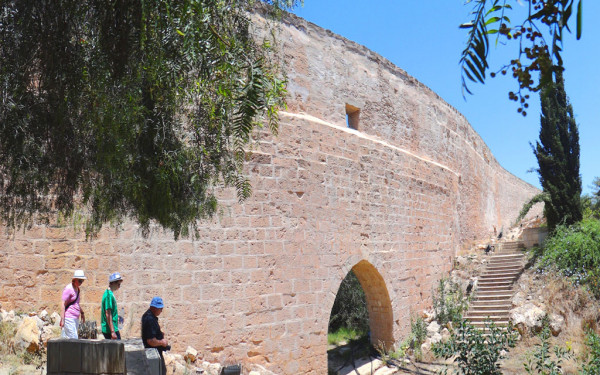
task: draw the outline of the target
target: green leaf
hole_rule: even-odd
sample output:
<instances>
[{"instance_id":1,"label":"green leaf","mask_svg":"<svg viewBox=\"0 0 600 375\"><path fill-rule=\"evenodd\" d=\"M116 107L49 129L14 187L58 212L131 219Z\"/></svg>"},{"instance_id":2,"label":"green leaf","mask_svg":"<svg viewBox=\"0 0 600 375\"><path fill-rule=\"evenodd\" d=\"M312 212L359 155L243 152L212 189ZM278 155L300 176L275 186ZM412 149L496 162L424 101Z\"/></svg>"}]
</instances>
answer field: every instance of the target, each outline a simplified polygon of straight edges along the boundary
<instances>
[{"instance_id":1,"label":"green leaf","mask_svg":"<svg viewBox=\"0 0 600 375\"><path fill-rule=\"evenodd\" d=\"M499 17L492 17L488 19L485 23L486 26L496 22L500 21L501 18Z\"/></svg>"},{"instance_id":2,"label":"green leaf","mask_svg":"<svg viewBox=\"0 0 600 375\"><path fill-rule=\"evenodd\" d=\"M176 30L176 31L179 35L184 36L186 35L181 31L182 30L176 29Z\"/></svg>"}]
</instances>

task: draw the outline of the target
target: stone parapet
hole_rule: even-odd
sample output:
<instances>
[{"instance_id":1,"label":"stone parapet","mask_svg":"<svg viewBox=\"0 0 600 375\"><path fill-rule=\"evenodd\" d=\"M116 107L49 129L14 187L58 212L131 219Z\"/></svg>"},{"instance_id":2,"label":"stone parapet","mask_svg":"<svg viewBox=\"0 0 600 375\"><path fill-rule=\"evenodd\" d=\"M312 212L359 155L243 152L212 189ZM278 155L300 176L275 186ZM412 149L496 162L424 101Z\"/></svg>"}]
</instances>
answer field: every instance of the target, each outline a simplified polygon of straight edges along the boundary
<instances>
[{"instance_id":1,"label":"stone parapet","mask_svg":"<svg viewBox=\"0 0 600 375\"><path fill-rule=\"evenodd\" d=\"M120 341L106 340L86 340L64 339L52 339L48 341L47 354L47 375L54 375L80 374L89 375L101 374L105 375L127 375L125 362L124 345Z\"/></svg>"}]
</instances>

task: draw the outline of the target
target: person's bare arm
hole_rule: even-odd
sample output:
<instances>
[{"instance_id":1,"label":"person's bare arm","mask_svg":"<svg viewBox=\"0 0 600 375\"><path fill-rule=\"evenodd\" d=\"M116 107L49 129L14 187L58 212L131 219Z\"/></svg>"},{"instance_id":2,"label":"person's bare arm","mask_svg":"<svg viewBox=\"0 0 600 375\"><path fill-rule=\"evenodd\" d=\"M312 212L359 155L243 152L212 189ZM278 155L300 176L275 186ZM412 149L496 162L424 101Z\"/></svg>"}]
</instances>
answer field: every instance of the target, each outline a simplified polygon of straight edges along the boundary
<instances>
[{"instance_id":1,"label":"person's bare arm","mask_svg":"<svg viewBox=\"0 0 600 375\"><path fill-rule=\"evenodd\" d=\"M168 343L166 339L159 340L155 338L151 338L146 340L147 344L151 346L152 347L165 347L169 344Z\"/></svg>"},{"instance_id":2,"label":"person's bare arm","mask_svg":"<svg viewBox=\"0 0 600 375\"><path fill-rule=\"evenodd\" d=\"M113 339L117 339L117 336L114 328L112 316L112 309L106 309L105 311L105 315L109 329L110 329L111 337Z\"/></svg>"},{"instance_id":3,"label":"person's bare arm","mask_svg":"<svg viewBox=\"0 0 600 375\"><path fill-rule=\"evenodd\" d=\"M66 302L61 299L61 304L60 321L60 326L61 328L65 325L64 324L65 308Z\"/></svg>"}]
</instances>

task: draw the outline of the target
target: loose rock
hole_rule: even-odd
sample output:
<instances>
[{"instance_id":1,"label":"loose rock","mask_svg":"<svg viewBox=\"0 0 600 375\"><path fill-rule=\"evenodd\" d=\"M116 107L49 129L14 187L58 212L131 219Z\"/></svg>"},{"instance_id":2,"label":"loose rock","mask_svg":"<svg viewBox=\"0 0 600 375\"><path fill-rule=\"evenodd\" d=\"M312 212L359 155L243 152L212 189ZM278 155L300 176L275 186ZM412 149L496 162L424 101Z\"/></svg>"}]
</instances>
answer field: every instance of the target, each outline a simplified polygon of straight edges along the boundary
<instances>
[{"instance_id":1,"label":"loose rock","mask_svg":"<svg viewBox=\"0 0 600 375\"><path fill-rule=\"evenodd\" d=\"M193 363L196 361L198 353L193 347L189 346L188 346L186 350L186 352L184 356L184 360L187 362Z\"/></svg>"},{"instance_id":2,"label":"loose rock","mask_svg":"<svg viewBox=\"0 0 600 375\"><path fill-rule=\"evenodd\" d=\"M19 326L16 334L14 339L14 343L16 347L24 348L29 352L37 352L40 347L40 343L39 339L40 335L40 331L37 324L35 318L25 317Z\"/></svg>"}]
</instances>

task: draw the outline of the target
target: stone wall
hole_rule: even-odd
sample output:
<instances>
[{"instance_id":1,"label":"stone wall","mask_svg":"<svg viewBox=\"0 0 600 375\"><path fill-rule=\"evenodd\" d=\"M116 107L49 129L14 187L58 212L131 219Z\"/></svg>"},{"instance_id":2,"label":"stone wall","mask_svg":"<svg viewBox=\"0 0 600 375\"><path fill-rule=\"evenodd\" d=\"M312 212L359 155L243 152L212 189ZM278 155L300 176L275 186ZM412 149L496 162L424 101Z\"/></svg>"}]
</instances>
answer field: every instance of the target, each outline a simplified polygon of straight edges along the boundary
<instances>
[{"instance_id":1,"label":"stone wall","mask_svg":"<svg viewBox=\"0 0 600 375\"><path fill-rule=\"evenodd\" d=\"M125 280L116 297L125 310L125 334L138 335L140 318L153 295L161 295L167 304L160 321L175 350L183 351L188 344L198 349L200 359L260 366L279 374L325 374L328 318L339 286L348 272L353 268L367 295L372 341L390 343L401 340L409 331L410 317L431 303L431 291L438 279L450 270L455 251L512 223L523 203L538 191L504 170L462 115L422 84L380 56L363 47L291 15L280 27L282 55L288 71L288 110L282 113L279 135L258 134L246 167L253 186L253 196L239 205L233 191L222 191L220 215L201 225L199 241L173 241L171 234L155 230L145 240L131 223L118 230L105 228L94 241L85 241L84 235L71 227L41 226L0 239L0 302L6 309L57 309L62 288L69 282L73 269L84 268L89 278L83 286L83 307L98 318L100 300L110 272L120 270ZM361 110L357 130L346 127L346 111Z\"/></svg>"}]
</instances>

